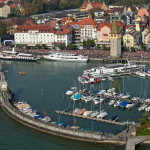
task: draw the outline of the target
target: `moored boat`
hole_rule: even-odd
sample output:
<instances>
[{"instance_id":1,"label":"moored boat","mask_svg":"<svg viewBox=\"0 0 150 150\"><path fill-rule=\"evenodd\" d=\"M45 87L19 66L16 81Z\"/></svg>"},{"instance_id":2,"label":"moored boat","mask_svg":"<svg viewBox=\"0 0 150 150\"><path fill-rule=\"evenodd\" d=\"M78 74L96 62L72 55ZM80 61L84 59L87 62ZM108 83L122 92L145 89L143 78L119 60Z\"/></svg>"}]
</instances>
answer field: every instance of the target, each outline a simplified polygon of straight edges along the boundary
<instances>
[{"instance_id":1,"label":"moored boat","mask_svg":"<svg viewBox=\"0 0 150 150\"><path fill-rule=\"evenodd\" d=\"M76 62L86 62L90 59L86 56L75 54L73 54L65 52L52 52L48 55L43 55L43 58L48 60L61 61Z\"/></svg>"}]
</instances>

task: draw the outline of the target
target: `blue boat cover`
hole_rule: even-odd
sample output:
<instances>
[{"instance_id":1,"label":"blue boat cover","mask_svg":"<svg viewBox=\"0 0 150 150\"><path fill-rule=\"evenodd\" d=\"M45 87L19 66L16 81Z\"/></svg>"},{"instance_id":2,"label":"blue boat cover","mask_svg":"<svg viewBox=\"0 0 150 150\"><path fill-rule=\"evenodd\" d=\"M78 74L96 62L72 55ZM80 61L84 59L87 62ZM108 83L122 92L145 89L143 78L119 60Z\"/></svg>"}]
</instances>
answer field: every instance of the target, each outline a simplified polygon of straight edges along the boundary
<instances>
[{"instance_id":1,"label":"blue boat cover","mask_svg":"<svg viewBox=\"0 0 150 150\"><path fill-rule=\"evenodd\" d=\"M77 99L82 97L82 95L81 94L77 94L75 95L74 95L73 99Z\"/></svg>"},{"instance_id":2,"label":"blue boat cover","mask_svg":"<svg viewBox=\"0 0 150 150\"><path fill-rule=\"evenodd\" d=\"M92 93L95 94L99 93L99 91L95 91L95 92Z\"/></svg>"},{"instance_id":3,"label":"blue boat cover","mask_svg":"<svg viewBox=\"0 0 150 150\"><path fill-rule=\"evenodd\" d=\"M125 107L128 103L128 102L121 101L123 102L120 102L119 106L121 107Z\"/></svg>"},{"instance_id":4,"label":"blue boat cover","mask_svg":"<svg viewBox=\"0 0 150 150\"><path fill-rule=\"evenodd\" d=\"M68 125L66 123L62 123L61 126L66 127Z\"/></svg>"}]
</instances>

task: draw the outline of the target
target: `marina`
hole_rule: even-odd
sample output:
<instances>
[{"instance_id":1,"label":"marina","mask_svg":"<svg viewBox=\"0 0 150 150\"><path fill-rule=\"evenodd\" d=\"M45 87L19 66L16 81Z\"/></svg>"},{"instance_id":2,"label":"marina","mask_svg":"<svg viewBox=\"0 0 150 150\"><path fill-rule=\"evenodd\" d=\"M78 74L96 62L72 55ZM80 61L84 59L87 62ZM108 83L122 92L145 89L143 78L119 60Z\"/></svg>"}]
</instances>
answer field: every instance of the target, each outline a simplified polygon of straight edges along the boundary
<instances>
[{"instance_id":1,"label":"marina","mask_svg":"<svg viewBox=\"0 0 150 150\"><path fill-rule=\"evenodd\" d=\"M59 97L55 99L58 103L58 105L54 106L52 99L46 100L47 95L47 91L51 90L50 91L50 93L49 97L55 97L56 91L54 95L54 93L53 89L48 89L50 90L45 89L44 95L45 109L47 113L51 117L52 121L53 122L57 122L57 118L63 122L63 123L70 124L72 127L74 124L74 116L73 116L58 114L55 115L55 110L65 110L63 109L67 108L69 102L70 104L71 102L71 108L74 102L70 101L68 102L68 99L65 95L63 99L62 97L62 93L65 93L67 90L73 83L72 79L67 80L67 82L63 80L62 76L58 75L61 80L58 80L60 87L61 88L63 89ZM109 100L107 100L102 103L102 110L105 109L105 110L108 114L104 120L109 120L112 116L117 115L119 119L118 118L118 123L127 121L129 117L129 122L133 121L137 121L135 116L137 115L137 119L141 113L141 112L138 111L137 106L135 106L130 110L126 109L126 110L118 108L110 107L108 103ZM35 90L39 91L39 88L34 87L34 88L26 90L21 94L18 94L20 88L15 87L17 88L14 91L15 95L19 95L19 97L23 97L28 100L30 104L34 106L38 112L44 116L43 109L43 103L41 103L41 99L39 99L40 95L37 95L39 97L35 97L36 95L34 95L30 94L30 95L26 97L23 93L31 93L27 90L31 90L31 91ZM82 68L86 68L86 65L82 63L82 64L75 65L77 64L65 64L65 62L62 66L60 63L56 62L46 62L39 64L41 69L42 67L42 71L46 76L46 71L49 65L52 67L48 70L50 75L54 65L56 70L56 66L59 70L61 68L60 67L64 70L63 66L68 68L72 72L78 65ZM97 132L100 128L104 134L105 133L105 129L107 129L107 133L112 132L117 133L115 132L114 132L113 128L119 130L117 131L121 131L125 129L125 126L122 126L108 123L94 120L94 119L98 119L96 118L92 118L94 123L93 126L93 130ZM6 75L10 84L10 88L13 89L14 85L12 81L13 80L15 80L15 83L23 85L23 89L25 89L25 84L22 84L22 80L19 76L16 78L13 77L19 72L19 66L18 68L15 72L11 73L10 68L6 68L9 70L7 74ZM86 119L78 117L75 117L76 121L77 122L75 126L79 126L81 128L86 129L90 127L91 132L92 130L91 123L92 119ZM86 108L86 110L92 110L89 108L94 107L91 109L99 110L99 103L97 107L97 104L96 106L90 103L84 103L80 101L77 101L74 108L79 107L79 109L84 108ZM39 80L40 78L34 74L31 74L32 70L32 68L29 72L30 67L26 68L22 69L28 74L25 77L24 75L24 79L29 85L29 81L31 80L35 81L36 80L34 79ZM128 76L130 77L124 77L125 83L124 87L125 86L127 86L129 82L131 82L130 78L141 86L141 82L137 82L138 80L143 82L144 84L145 79L139 79L136 77ZM101 88L101 84L92 84L90 89L90 84L89 86L91 93ZM10 65L12 69L16 63L21 66L26 66L26 65L30 63L26 63L12 62L14 63L7 62L8 67ZM46 79L42 78L42 81L41 86L49 86L50 82L52 84L55 82L51 80L46 84ZM110 81L106 80L103 84L103 88L102 89L109 89L110 87ZM128 92L132 95L132 93L128 91L134 91L130 86L129 89L126 89L123 91ZM77 79L78 74L81 73L81 68L79 72L75 74L74 78ZM131 97L132 100L133 97L139 97L137 96L139 95L134 93ZM114 78L113 82L115 82L119 80L123 80L123 78L117 79ZM115 87L117 93L120 93L117 87ZM91 68L89 63L88 69ZM141 95L140 98L144 97L144 95ZM93 89L93 87L97 87L97 89ZM10 79L9 74L11 74L11 78ZM34 99L36 99L36 103L35 104ZM65 78L68 78L67 74ZM56 88L55 90L59 88L54 86ZM70 86L68 86L68 81L69 83ZM66 88L64 90L63 87L64 87ZM53 79L51 75L50 78L52 78ZM137 93L139 92L137 89ZM73 110L72 107L71 110ZM43 67L46 66L45 68ZM78 70L77 68L76 71ZM40 108L39 106L40 103ZM52 111L47 111L50 110ZM135 115L130 115L133 114ZM134 116L133 118L131 117ZM98 125L100 124L101 126ZM59 109L58 108L59 105Z\"/></svg>"}]
</instances>

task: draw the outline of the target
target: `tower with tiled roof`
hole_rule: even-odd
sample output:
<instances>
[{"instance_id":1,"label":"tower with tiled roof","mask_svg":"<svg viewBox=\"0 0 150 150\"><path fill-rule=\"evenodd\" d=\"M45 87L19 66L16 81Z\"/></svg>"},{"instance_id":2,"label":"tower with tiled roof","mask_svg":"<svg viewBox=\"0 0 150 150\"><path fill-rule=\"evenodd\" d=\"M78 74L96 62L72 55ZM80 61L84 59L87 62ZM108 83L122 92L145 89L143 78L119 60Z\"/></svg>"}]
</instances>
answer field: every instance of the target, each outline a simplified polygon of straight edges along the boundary
<instances>
[{"instance_id":1,"label":"tower with tiled roof","mask_svg":"<svg viewBox=\"0 0 150 150\"><path fill-rule=\"evenodd\" d=\"M121 55L121 33L117 23L117 21L115 18L114 20L111 32L110 33L110 56L113 58L119 58Z\"/></svg>"}]
</instances>

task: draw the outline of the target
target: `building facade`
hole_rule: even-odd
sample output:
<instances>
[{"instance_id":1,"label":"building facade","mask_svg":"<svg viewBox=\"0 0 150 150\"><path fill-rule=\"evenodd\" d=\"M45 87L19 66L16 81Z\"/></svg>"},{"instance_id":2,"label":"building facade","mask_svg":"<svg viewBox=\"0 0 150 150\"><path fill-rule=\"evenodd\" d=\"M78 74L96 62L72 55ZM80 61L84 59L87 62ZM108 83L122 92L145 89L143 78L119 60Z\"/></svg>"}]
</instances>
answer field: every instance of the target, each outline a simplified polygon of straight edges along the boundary
<instances>
[{"instance_id":1,"label":"building facade","mask_svg":"<svg viewBox=\"0 0 150 150\"><path fill-rule=\"evenodd\" d=\"M15 44L21 44L25 45L34 46L37 44L41 44L39 45L46 44L48 46L52 46L52 44L54 41L54 32L53 28L48 27L43 25L37 25L30 22L27 22L26 24L18 26L17 29L14 34L14 38Z\"/></svg>"},{"instance_id":2,"label":"building facade","mask_svg":"<svg viewBox=\"0 0 150 150\"><path fill-rule=\"evenodd\" d=\"M93 20L91 19L93 18L87 18L83 19L80 23L81 29L81 41L82 43L85 39L85 41L89 39L97 40L97 27L95 26L97 26L95 21Z\"/></svg>"},{"instance_id":3,"label":"building facade","mask_svg":"<svg viewBox=\"0 0 150 150\"><path fill-rule=\"evenodd\" d=\"M73 27L71 25L67 24L63 26L61 28L55 32L55 45L64 44L66 46L67 46L73 42Z\"/></svg>"},{"instance_id":4,"label":"building facade","mask_svg":"<svg viewBox=\"0 0 150 150\"><path fill-rule=\"evenodd\" d=\"M10 7L7 5L2 5L4 4L0 5L0 17L2 17L7 18L10 13Z\"/></svg>"}]
</instances>

